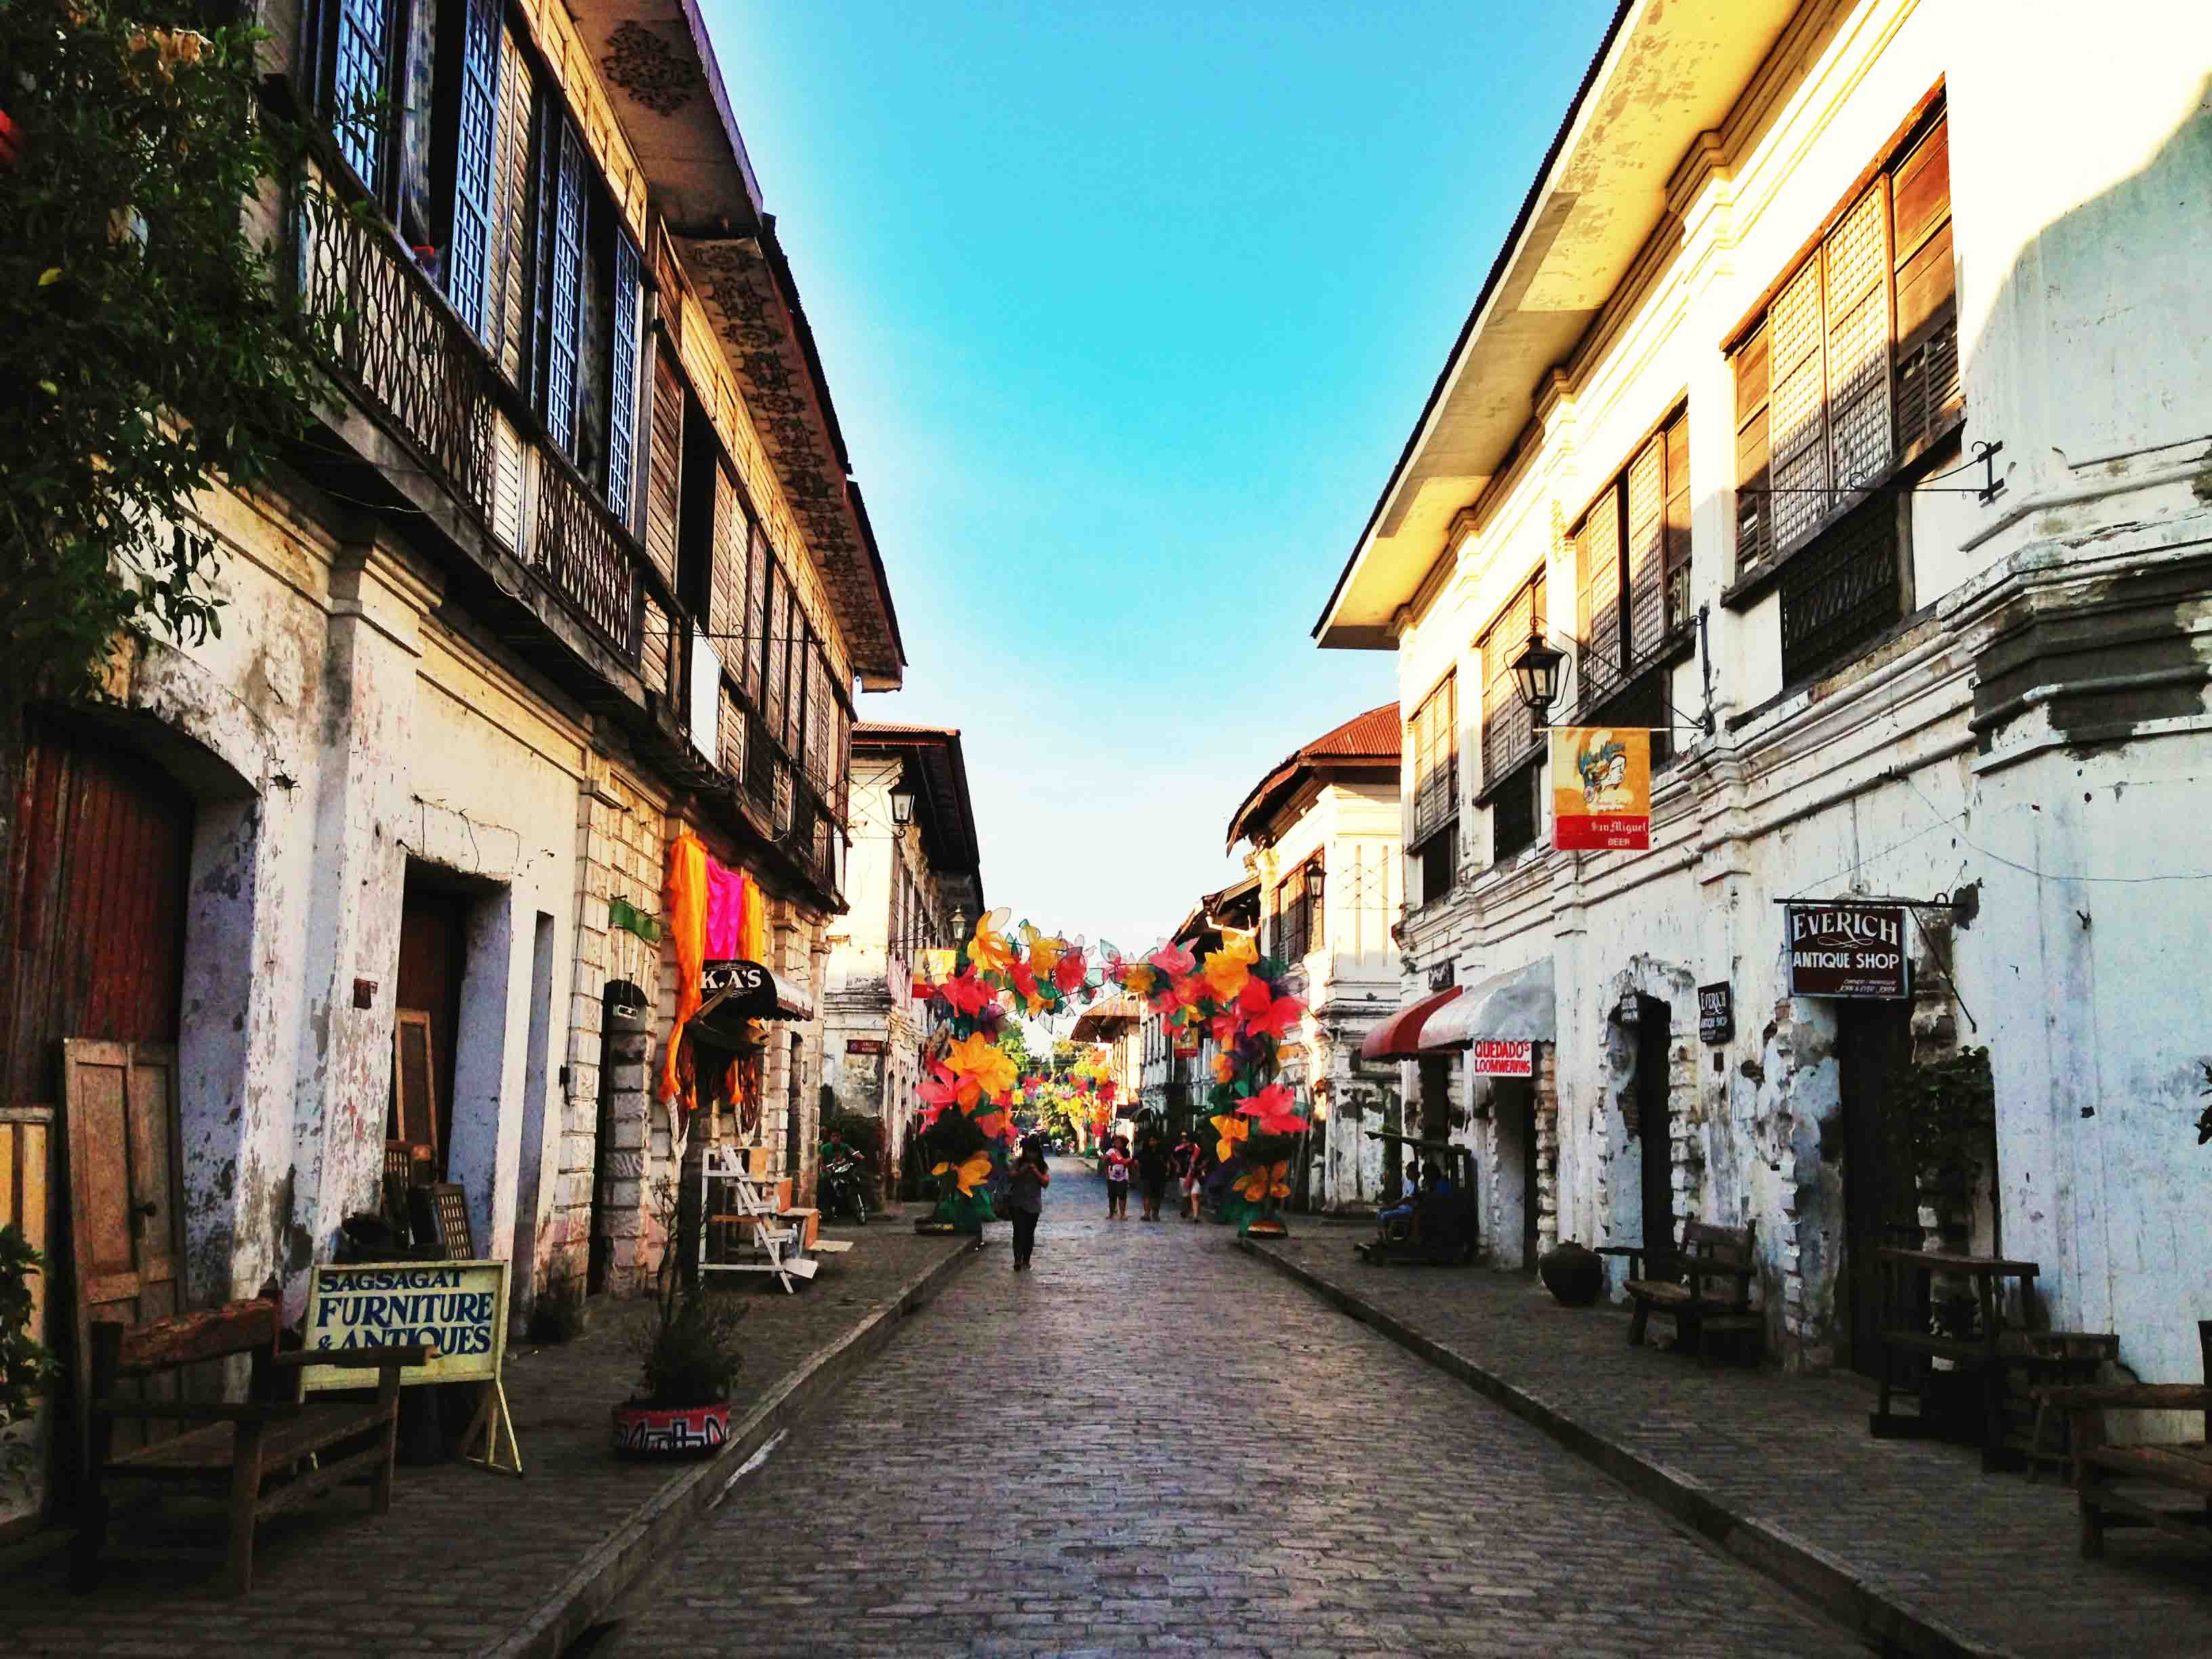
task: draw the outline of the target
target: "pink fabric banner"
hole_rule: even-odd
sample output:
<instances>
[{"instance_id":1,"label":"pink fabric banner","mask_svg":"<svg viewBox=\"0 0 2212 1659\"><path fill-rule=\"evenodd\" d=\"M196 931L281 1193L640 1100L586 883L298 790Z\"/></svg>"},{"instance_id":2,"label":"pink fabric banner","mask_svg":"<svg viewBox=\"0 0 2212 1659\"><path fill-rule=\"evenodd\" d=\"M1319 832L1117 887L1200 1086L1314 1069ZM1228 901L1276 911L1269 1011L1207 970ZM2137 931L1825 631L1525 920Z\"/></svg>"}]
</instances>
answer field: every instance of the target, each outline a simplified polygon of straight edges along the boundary
<instances>
[{"instance_id":1,"label":"pink fabric banner","mask_svg":"<svg viewBox=\"0 0 2212 1659\"><path fill-rule=\"evenodd\" d=\"M741 872L722 866L710 857L707 862L707 896L705 929L705 957L709 961L738 959L744 955L744 878Z\"/></svg>"}]
</instances>

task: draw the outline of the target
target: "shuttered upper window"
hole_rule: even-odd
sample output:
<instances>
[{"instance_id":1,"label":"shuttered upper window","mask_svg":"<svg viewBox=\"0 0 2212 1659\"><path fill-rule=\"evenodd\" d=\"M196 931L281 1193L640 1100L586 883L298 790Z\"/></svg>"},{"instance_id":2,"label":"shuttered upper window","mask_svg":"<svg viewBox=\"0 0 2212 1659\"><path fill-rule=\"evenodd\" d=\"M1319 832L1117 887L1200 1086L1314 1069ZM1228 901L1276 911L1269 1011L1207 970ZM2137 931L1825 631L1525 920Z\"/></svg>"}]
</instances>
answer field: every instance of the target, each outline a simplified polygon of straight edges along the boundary
<instances>
[{"instance_id":1,"label":"shuttered upper window","mask_svg":"<svg viewBox=\"0 0 2212 1659\"><path fill-rule=\"evenodd\" d=\"M1688 627L1690 534L1686 414L1679 413L1640 446L1626 468L1607 484L1571 533L1577 574L1577 629L1584 647L1580 666L1580 700L1587 708L1631 681ZM1518 642L1508 641L1507 659L1518 652Z\"/></svg>"},{"instance_id":2,"label":"shuttered upper window","mask_svg":"<svg viewBox=\"0 0 2212 1659\"><path fill-rule=\"evenodd\" d=\"M1518 694L1509 665L1525 647L1538 620L1547 616L1546 578L1540 568L1496 617L1479 641L1483 677L1482 714L1483 787L1486 794L1535 753L1540 736L1532 712Z\"/></svg>"},{"instance_id":3,"label":"shuttered upper window","mask_svg":"<svg viewBox=\"0 0 2212 1659\"><path fill-rule=\"evenodd\" d=\"M1771 303L1733 354L1737 424L1737 560L1740 577L1799 547L1873 487L1952 428L1964 409L1958 366L1948 158L1948 123L1940 104L1781 285Z\"/></svg>"},{"instance_id":4,"label":"shuttered upper window","mask_svg":"<svg viewBox=\"0 0 2212 1659\"><path fill-rule=\"evenodd\" d=\"M1413 760L1413 783L1412 839L1419 843L1457 817L1458 778L1456 689L1455 674L1448 674L1417 708L1407 727L1407 747Z\"/></svg>"}]
</instances>

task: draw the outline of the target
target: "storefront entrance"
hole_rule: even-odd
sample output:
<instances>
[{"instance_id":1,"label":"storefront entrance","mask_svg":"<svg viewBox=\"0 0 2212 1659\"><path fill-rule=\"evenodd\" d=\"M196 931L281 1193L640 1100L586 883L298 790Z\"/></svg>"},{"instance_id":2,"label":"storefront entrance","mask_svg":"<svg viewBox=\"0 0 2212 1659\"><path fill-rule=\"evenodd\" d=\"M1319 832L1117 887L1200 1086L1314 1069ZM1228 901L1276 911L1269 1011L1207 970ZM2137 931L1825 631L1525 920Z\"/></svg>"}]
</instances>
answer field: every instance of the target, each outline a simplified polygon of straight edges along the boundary
<instances>
[{"instance_id":1,"label":"storefront entrance","mask_svg":"<svg viewBox=\"0 0 2212 1659\"><path fill-rule=\"evenodd\" d=\"M1838 1000L1837 1045L1844 1137L1844 1254L1838 1281L1838 1331L1847 1338L1846 1363L1863 1375L1875 1376L1880 1369L1880 1249L1887 1245L1916 1246L1921 1240L1913 1184L1896 1167L1883 1127L1883 1106L1891 1082L1909 1060L1911 1004L1906 1000Z\"/></svg>"}]
</instances>

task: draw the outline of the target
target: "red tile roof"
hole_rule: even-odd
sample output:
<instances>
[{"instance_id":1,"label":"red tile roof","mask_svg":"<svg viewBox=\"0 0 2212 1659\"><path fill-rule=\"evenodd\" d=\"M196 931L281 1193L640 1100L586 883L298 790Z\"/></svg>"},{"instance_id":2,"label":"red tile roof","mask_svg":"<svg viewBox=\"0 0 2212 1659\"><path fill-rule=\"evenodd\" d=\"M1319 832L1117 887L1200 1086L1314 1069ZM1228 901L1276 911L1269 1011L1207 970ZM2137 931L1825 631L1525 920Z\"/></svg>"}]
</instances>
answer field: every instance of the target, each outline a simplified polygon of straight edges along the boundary
<instances>
[{"instance_id":1,"label":"red tile roof","mask_svg":"<svg viewBox=\"0 0 2212 1659\"><path fill-rule=\"evenodd\" d=\"M1398 702L1393 702L1364 712L1291 752L1259 781L1231 817L1226 844L1234 847L1264 807L1269 810L1303 775L1330 763L1396 766L1401 756L1402 726Z\"/></svg>"}]
</instances>

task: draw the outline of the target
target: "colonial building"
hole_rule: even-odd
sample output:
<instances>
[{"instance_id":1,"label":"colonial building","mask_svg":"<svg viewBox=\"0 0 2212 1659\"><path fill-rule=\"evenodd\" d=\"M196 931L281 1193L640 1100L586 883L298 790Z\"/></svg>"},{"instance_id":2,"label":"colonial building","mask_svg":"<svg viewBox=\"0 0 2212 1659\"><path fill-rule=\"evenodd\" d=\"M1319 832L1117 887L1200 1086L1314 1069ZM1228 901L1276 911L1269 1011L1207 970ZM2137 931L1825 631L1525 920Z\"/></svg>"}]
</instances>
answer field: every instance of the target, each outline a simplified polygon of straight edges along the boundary
<instances>
[{"instance_id":1,"label":"colonial building","mask_svg":"<svg viewBox=\"0 0 2212 1659\"><path fill-rule=\"evenodd\" d=\"M908 1127L917 1121L932 1018L912 994L925 950L953 945L985 911L975 826L958 730L869 724L854 732L851 770L851 844L846 883L849 912L832 927L825 994L823 1084L838 1110L876 1119L880 1126L873 1156L887 1191L896 1191Z\"/></svg>"},{"instance_id":2,"label":"colonial building","mask_svg":"<svg viewBox=\"0 0 2212 1659\"><path fill-rule=\"evenodd\" d=\"M1112 995L1091 1005L1079 1014L1072 1030L1073 1041L1079 1045L1094 1045L1105 1049L1102 1083L1112 1085L1115 1111L1150 1104L1143 1097L1145 1061L1143 1022L1146 1011L1142 1000L1126 995Z\"/></svg>"},{"instance_id":3,"label":"colonial building","mask_svg":"<svg viewBox=\"0 0 2212 1659\"><path fill-rule=\"evenodd\" d=\"M2021 8L1994 30L1925 0L1631 0L1620 7L1316 629L1323 647L1395 650L1406 718L1407 1001L1450 979L1458 994L1404 1021L1391 1042L1450 1131L1478 1147L1492 1260L1516 1266L1553 1240L1663 1241L1686 1218L1754 1227L1771 1352L1792 1366L1876 1363L1875 1251L1936 1229L2039 1266L2040 1316L2054 1328L2118 1333L2122 1360L2145 1378L2195 1380L2188 1322L2212 1268L2212 1189L2195 1136L2212 994L2187 965L2208 932L2203 823L2210 813L2212 290L2191 274L2211 240L2211 12L2114 15L2080 38L2056 7ZM1975 1200L1945 1209L1901 1167L1890 1102L1904 1067L1986 1044L1996 1114ZM1649 850L1553 851L1554 799L1580 781L1547 775L1544 720L1589 728L1654 729ZM1872 931L1887 995L1837 995L1826 951L1784 936L1840 919L1786 912L1781 899L1887 902L1839 920ZM1563 650L1565 677L1540 710L1516 685Z\"/></svg>"},{"instance_id":4,"label":"colonial building","mask_svg":"<svg viewBox=\"0 0 2212 1659\"><path fill-rule=\"evenodd\" d=\"M1280 1044L1281 1080L1297 1091L1313 1121L1310 1166L1300 1177L1313 1207L1339 1209L1373 1205L1384 1174L1384 1147L1366 1133L1382 1127L1399 1082L1395 1063L1363 1060L1358 1049L1370 1031L1396 1008L1401 968L1392 934L1401 907L1400 718L1395 703L1367 711L1291 752L1257 782L1234 813L1227 829L1230 847L1248 842L1261 915L1261 951L1291 964L1291 987L1309 1005L1299 1030Z\"/></svg>"},{"instance_id":5,"label":"colonial building","mask_svg":"<svg viewBox=\"0 0 2212 1659\"><path fill-rule=\"evenodd\" d=\"M459 1185L475 1254L512 1260L517 1313L546 1286L633 1282L659 1250L657 1195L689 1125L652 1087L678 1000L661 898L669 842L688 829L717 861L750 874L779 1020L696 1048L702 1105L750 1069L735 1132L769 1145L808 1186L826 921L842 908L846 750L855 688L897 685L904 659L887 584L792 275L737 131L697 13L685 6L396 3L265 9L271 94L304 110L380 112L331 131L316 177L256 208L288 280L352 312L339 337L343 401L324 411L275 488L208 492L198 511L221 543L219 637L148 646L118 662L105 703L35 710L0 1000L7 1121L51 1120L72 1209L60 1347L94 1314L139 1316L251 1293L273 1272L294 1314L346 1217L385 1207L387 1178ZM367 215L313 211L319 192Z\"/></svg>"}]
</instances>

